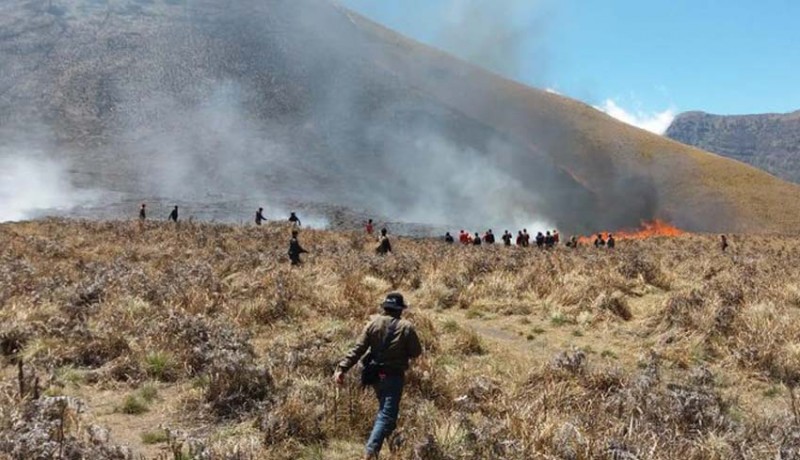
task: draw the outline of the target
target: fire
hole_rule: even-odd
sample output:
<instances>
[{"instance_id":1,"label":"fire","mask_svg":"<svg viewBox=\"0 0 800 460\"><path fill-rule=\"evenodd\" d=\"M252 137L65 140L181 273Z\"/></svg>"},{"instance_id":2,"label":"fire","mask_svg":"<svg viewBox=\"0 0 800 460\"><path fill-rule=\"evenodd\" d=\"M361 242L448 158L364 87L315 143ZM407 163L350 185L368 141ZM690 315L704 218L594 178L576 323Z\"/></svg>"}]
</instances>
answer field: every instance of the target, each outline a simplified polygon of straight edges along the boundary
<instances>
[{"instance_id":1,"label":"fire","mask_svg":"<svg viewBox=\"0 0 800 460\"><path fill-rule=\"evenodd\" d=\"M622 230L614 232L600 232L606 240L609 233L613 234L615 239L620 240L645 239L655 237L675 237L683 235L687 233L682 230L661 220L656 220L649 222L643 222L638 230ZM595 236L580 237L580 244L593 244Z\"/></svg>"}]
</instances>

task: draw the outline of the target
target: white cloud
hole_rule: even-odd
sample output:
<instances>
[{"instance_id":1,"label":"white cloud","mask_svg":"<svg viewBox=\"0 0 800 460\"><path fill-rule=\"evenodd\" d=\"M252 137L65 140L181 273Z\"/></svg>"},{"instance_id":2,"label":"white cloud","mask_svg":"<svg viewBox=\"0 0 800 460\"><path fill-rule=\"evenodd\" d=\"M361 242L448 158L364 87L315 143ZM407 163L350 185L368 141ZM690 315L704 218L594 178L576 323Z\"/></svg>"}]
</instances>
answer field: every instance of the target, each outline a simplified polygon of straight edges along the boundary
<instances>
[{"instance_id":1,"label":"white cloud","mask_svg":"<svg viewBox=\"0 0 800 460\"><path fill-rule=\"evenodd\" d=\"M661 135L665 132L672 122L676 114L674 108L669 108L661 112L646 112L641 110L631 111L624 109L613 99L610 98L605 100L601 106L595 106L595 108L623 122L648 131Z\"/></svg>"}]
</instances>

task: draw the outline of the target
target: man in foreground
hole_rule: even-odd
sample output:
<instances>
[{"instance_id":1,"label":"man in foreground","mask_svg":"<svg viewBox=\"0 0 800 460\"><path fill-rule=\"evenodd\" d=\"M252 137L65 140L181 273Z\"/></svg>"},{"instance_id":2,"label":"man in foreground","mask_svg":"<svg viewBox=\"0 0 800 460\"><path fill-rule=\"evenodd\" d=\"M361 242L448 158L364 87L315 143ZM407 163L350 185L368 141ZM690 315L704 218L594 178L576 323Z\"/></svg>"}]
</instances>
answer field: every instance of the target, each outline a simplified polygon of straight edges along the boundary
<instances>
[{"instance_id":1,"label":"man in foreground","mask_svg":"<svg viewBox=\"0 0 800 460\"><path fill-rule=\"evenodd\" d=\"M409 366L409 360L420 357L422 350L415 328L408 320L401 319L402 311L407 308L402 295L398 293L390 293L381 305L384 311L383 315L374 317L359 336L356 344L338 365L333 378L338 385L343 384L345 374L369 349L369 353L363 358L364 371L362 375L362 385L373 387L379 403L379 408L372 431L366 445L364 459L377 459L384 441L395 429L399 413L399 406L404 385L404 374Z\"/></svg>"}]
</instances>

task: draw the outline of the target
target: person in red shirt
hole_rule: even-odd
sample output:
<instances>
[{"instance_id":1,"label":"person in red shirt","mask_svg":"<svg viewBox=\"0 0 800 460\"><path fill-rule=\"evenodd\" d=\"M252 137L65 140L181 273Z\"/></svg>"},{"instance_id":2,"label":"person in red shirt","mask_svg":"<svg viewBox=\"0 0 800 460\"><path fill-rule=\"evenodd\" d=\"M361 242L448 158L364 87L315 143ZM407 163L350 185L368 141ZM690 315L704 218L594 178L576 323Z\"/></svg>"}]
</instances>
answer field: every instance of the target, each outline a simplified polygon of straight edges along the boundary
<instances>
[{"instance_id":1,"label":"person in red shirt","mask_svg":"<svg viewBox=\"0 0 800 460\"><path fill-rule=\"evenodd\" d=\"M368 235L372 235L374 231L374 228L373 219L369 219L367 223L365 228Z\"/></svg>"},{"instance_id":2,"label":"person in red shirt","mask_svg":"<svg viewBox=\"0 0 800 460\"><path fill-rule=\"evenodd\" d=\"M469 235L462 229L459 234L459 242L464 245L469 244Z\"/></svg>"}]
</instances>

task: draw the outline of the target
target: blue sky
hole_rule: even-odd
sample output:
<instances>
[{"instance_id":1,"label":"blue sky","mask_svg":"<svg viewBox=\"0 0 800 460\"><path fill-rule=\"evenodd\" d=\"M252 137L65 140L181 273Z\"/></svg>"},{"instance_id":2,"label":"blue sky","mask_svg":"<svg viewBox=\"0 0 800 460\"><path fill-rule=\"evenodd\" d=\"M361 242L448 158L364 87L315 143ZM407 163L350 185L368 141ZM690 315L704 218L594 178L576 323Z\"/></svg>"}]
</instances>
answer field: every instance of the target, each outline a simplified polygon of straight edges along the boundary
<instances>
[{"instance_id":1,"label":"blue sky","mask_svg":"<svg viewBox=\"0 0 800 460\"><path fill-rule=\"evenodd\" d=\"M399 32L448 51L515 79L542 88L548 88L591 104L626 121L657 132L678 112L690 110L727 114L795 111L800 108L800 1L794 0L568 0L342 0L343 4Z\"/></svg>"}]
</instances>

